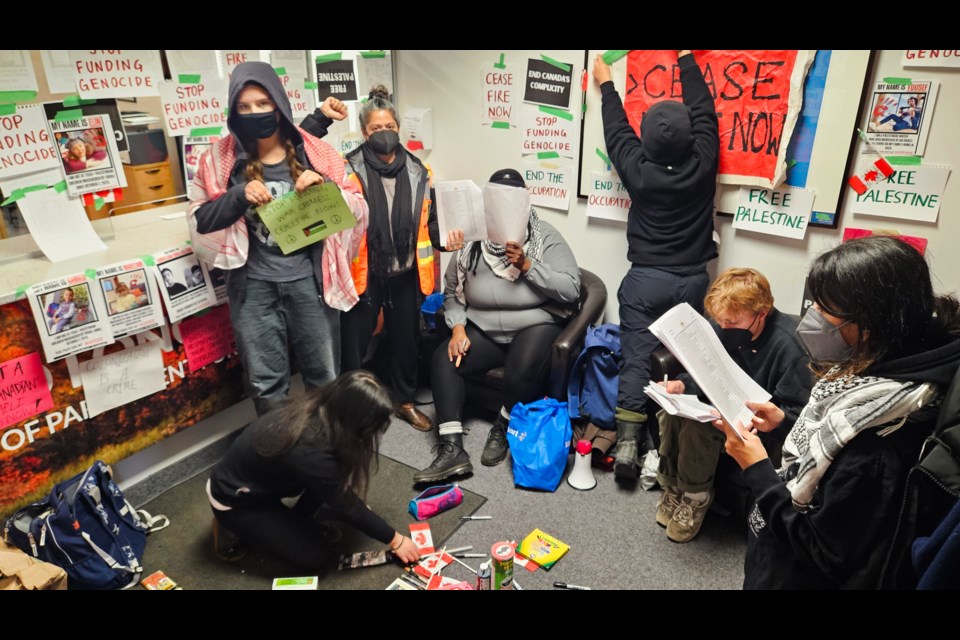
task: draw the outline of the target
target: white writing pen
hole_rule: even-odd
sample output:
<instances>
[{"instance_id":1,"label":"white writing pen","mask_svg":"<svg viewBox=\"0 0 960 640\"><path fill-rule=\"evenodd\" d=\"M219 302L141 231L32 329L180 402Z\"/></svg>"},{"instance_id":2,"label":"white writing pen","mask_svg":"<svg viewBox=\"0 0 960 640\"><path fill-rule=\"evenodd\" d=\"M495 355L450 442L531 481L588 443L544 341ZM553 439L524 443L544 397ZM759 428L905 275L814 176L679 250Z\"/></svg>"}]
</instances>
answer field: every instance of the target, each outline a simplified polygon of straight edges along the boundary
<instances>
[{"instance_id":1,"label":"white writing pen","mask_svg":"<svg viewBox=\"0 0 960 640\"><path fill-rule=\"evenodd\" d=\"M493 516L461 516L460 519L464 521L471 520L491 520Z\"/></svg>"}]
</instances>

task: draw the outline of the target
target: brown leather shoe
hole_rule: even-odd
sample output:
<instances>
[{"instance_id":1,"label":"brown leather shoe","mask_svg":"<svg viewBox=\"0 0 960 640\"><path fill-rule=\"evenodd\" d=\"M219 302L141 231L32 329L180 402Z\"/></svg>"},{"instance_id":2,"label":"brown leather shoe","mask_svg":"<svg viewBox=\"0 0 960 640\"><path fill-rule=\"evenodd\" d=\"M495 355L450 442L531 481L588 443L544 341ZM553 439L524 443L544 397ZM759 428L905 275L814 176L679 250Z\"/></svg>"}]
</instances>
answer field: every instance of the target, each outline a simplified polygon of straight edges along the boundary
<instances>
[{"instance_id":1,"label":"brown leather shoe","mask_svg":"<svg viewBox=\"0 0 960 640\"><path fill-rule=\"evenodd\" d=\"M400 405L396 415L403 420L407 422L416 429L424 432L429 431L434 427L431 419L416 408L413 403L405 403Z\"/></svg>"}]
</instances>

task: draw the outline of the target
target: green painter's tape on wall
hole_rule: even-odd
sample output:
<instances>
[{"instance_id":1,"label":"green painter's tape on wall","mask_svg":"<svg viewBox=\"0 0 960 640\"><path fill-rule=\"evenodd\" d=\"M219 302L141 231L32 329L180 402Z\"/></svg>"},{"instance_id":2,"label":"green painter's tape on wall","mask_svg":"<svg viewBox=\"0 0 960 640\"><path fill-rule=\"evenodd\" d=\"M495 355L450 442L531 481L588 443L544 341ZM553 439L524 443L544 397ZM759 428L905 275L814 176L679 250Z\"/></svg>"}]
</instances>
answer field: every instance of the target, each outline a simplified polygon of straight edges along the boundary
<instances>
[{"instance_id":1,"label":"green painter's tape on wall","mask_svg":"<svg viewBox=\"0 0 960 640\"><path fill-rule=\"evenodd\" d=\"M886 77L882 80L885 84L896 85L907 85L912 84L912 80L910 78L896 77Z\"/></svg>"},{"instance_id":2,"label":"green painter's tape on wall","mask_svg":"<svg viewBox=\"0 0 960 640\"><path fill-rule=\"evenodd\" d=\"M360 53L361 57L366 58L386 58L386 51L361 51Z\"/></svg>"},{"instance_id":3,"label":"green painter's tape on wall","mask_svg":"<svg viewBox=\"0 0 960 640\"><path fill-rule=\"evenodd\" d=\"M143 261L146 266L154 266L155 264L154 258L150 255L145 255L141 256L141 258L142 262Z\"/></svg>"},{"instance_id":4,"label":"green painter's tape on wall","mask_svg":"<svg viewBox=\"0 0 960 640\"><path fill-rule=\"evenodd\" d=\"M573 120L573 115L569 111L553 107L547 106L540 106L538 107L541 112L571 121Z\"/></svg>"},{"instance_id":5,"label":"green painter's tape on wall","mask_svg":"<svg viewBox=\"0 0 960 640\"><path fill-rule=\"evenodd\" d=\"M24 297L26 290L33 285L27 284L23 284L16 288L14 298L15 300Z\"/></svg>"},{"instance_id":6,"label":"green painter's tape on wall","mask_svg":"<svg viewBox=\"0 0 960 640\"><path fill-rule=\"evenodd\" d=\"M510 129L510 123L501 121L494 121L491 126L492 128L497 129Z\"/></svg>"},{"instance_id":7,"label":"green painter's tape on wall","mask_svg":"<svg viewBox=\"0 0 960 640\"><path fill-rule=\"evenodd\" d=\"M83 99L78 95L71 95L64 98L63 103L64 107L75 107L83 105L95 104L96 100L94 99Z\"/></svg>"},{"instance_id":8,"label":"green painter's tape on wall","mask_svg":"<svg viewBox=\"0 0 960 640\"><path fill-rule=\"evenodd\" d=\"M55 184L51 186L57 193L61 193L66 190L68 186L65 180Z\"/></svg>"},{"instance_id":9,"label":"green painter's tape on wall","mask_svg":"<svg viewBox=\"0 0 960 640\"><path fill-rule=\"evenodd\" d=\"M214 126L216 127L196 128L191 130L190 136L215 136L220 135L222 130L222 126Z\"/></svg>"},{"instance_id":10,"label":"green painter's tape on wall","mask_svg":"<svg viewBox=\"0 0 960 640\"><path fill-rule=\"evenodd\" d=\"M83 117L83 113L82 109L71 109L57 112L54 118L55 122L60 122L79 119Z\"/></svg>"},{"instance_id":11,"label":"green painter's tape on wall","mask_svg":"<svg viewBox=\"0 0 960 640\"><path fill-rule=\"evenodd\" d=\"M333 53L316 56L315 61L317 63L322 63L334 61L338 61L342 59L342 51Z\"/></svg>"},{"instance_id":12,"label":"green painter's tape on wall","mask_svg":"<svg viewBox=\"0 0 960 640\"><path fill-rule=\"evenodd\" d=\"M0 102L6 103L9 102L30 102L36 99L37 91L22 90L17 91L0 91Z\"/></svg>"},{"instance_id":13,"label":"green painter's tape on wall","mask_svg":"<svg viewBox=\"0 0 960 640\"><path fill-rule=\"evenodd\" d=\"M554 66L566 72L571 72L571 66L551 58L542 54L541 55L541 59L545 62Z\"/></svg>"},{"instance_id":14,"label":"green painter's tape on wall","mask_svg":"<svg viewBox=\"0 0 960 640\"><path fill-rule=\"evenodd\" d=\"M201 81L201 76L198 74L180 74L178 78L180 84L199 84Z\"/></svg>"},{"instance_id":15,"label":"green painter's tape on wall","mask_svg":"<svg viewBox=\"0 0 960 640\"><path fill-rule=\"evenodd\" d=\"M890 165L909 166L918 166L922 164L922 158L919 156L887 156L886 158Z\"/></svg>"},{"instance_id":16,"label":"green painter's tape on wall","mask_svg":"<svg viewBox=\"0 0 960 640\"><path fill-rule=\"evenodd\" d=\"M611 65L625 56L629 53L629 50L609 50L602 54L602 58L607 65Z\"/></svg>"},{"instance_id":17,"label":"green painter's tape on wall","mask_svg":"<svg viewBox=\"0 0 960 640\"><path fill-rule=\"evenodd\" d=\"M97 274L95 269L86 269L85 272L86 277L90 280L96 280Z\"/></svg>"},{"instance_id":18,"label":"green painter's tape on wall","mask_svg":"<svg viewBox=\"0 0 960 640\"><path fill-rule=\"evenodd\" d=\"M505 69L506 65L505 64L505 54L501 52L499 61L500 62L494 63L494 67L498 69Z\"/></svg>"},{"instance_id":19,"label":"green painter's tape on wall","mask_svg":"<svg viewBox=\"0 0 960 640\"><path fill-rule=\"evenodd\" d=\"M283 76L287 75L287 73L285 67L277 67L276 66L275 71L278 76Z\"/></svg>"},{"instance_id":20,"label":"green painter's tape on wall","mask_svg":"<svg viewBox=\"0 0 960 640\"><path fill-rule=\"evenodd\" d=\"M0 115L13 115L16 111L16 104L0 104Z\"/></svg>"},{"instance_id":21,"label":"green painter's tape on wall","mask_svg":"<svg viewBox=\"0 0 960 640\"><path fill-rule=\"evenodd\" d=\"M537 155L538 159L552 159L561 157L557 152L539 152Z\"/></svg>"},{"instance_id":22,"label":"green painter's tape on wall","mask_svg":"<svg viewBox=\"0 0 960 640\"><path fill-rule=\"evenodd\" d=\"M595 152L603 161L608 167L612 165L610 159L603 151L596 147Z\"/></svg>"},{"instance_id":23,"label":"green painter's tape on wall","mask_svg":"<svg viewBox=\"0 0 960 640\"><path fill-rule=\"evenodd\" d=\"M311 89L315 90L318 88L318 84L316 82L310 81L309 80L304 82L304 87L307 89Z\"/></svg>"}]
</instances>

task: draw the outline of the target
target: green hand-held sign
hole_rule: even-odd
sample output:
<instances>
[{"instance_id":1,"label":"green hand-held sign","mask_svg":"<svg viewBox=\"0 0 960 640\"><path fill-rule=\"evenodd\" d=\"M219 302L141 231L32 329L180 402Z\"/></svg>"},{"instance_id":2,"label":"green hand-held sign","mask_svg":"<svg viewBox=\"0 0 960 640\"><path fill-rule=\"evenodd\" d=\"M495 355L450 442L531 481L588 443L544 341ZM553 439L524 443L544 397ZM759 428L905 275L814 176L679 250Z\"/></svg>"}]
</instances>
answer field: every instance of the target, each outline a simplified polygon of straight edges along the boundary
<instances>
[{"instance_id":1,"label":"green hand-held sign","mask_svg":"<svg viewBox=\"0 0 960 640\"><path fill-rule=\"evenodd\" d=\"M339 187L333 183L327 182L307 188L302 194L291 192L256 209L264 223L277 241L283 254L288 254L320 241L332 234L351 228L357 223L341 194Z\"/></svg>"}]
</instances>

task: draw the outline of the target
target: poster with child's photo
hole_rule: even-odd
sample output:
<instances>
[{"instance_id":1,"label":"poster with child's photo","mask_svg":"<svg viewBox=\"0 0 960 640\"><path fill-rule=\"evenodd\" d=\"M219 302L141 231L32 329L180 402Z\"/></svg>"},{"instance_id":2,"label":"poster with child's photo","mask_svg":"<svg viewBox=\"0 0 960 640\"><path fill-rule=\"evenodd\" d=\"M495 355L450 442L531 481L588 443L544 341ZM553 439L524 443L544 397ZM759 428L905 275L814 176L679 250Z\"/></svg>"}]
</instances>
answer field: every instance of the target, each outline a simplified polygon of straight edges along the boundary
<instances>
[{"instance_id":1,"label":"poster with child's photo","mask_svg":"<svg viewBox=\"0 0 960 640\"><path fill-rule=\"evenodd\" d=\"M205 265L199 261L188 244L155 254L153 270L171 322L176 322L197 312L217 304L215 292Z\"/></svg>"},{"instance_id":2,"label":"poster with child's photo","mask_svg":"<svg viewBox=\"0 0 960 640\"><path fill-rule=\"evenodd\" d=\"M145 331L162 325L164 321L160 298L155 279L141 258L97 269L97 279L100 290L104 298L112 334L115 339Z\"/></svg>"},{"instance_id":3,"label":"poster with child's photo","mask_svg":"<svg viewBox=\"0 0 960 640\"><path fill-rule=\"evenodd\" d=\"M221 136L182 136L185 181L188 191L199 168L201 155L212 147L213 143L219 140Z\"/></svg>"},{"instance_id":4,"label":"poster with child's photo","mask_svg":"<svg viewBox=\"0 0 960 640\"><path fill-rule=\"evenodd\" d=\"M85 273L53 279L32 286L27 293L48 363L72 355L110 344L114 342L107 319L107 313L102 296L96 295Z\"/></svg>"},{"instance_id":5,"label":"poster with child's photo","mask_svg":"<svg viewBox=\"0 0 960 640\"><path fill-rule=\"evenodd\" d=\"M104 114L66 118L61 111L52 119L48 119L49 134L62 161L63 173L66 179L67 191L70 196L78 196L88 193L128 186L121 165L117 144L109 116Z\"/></svg>"},{"instance_id":6,"label":"poster with child's photo","mask_svg":"<svg viewBox=\"0 0 960 640\"><path fill-rule=\"evenodd\" d=\"M861 152L865 154L874 154L879 152L885 155L923 155L929 131L929 125L937 93L938 83L933 81L911 81L906 84L892 84L882 80L876 84L865 130L871 145L862 145Z\"/></svg>"}]
</instances>

